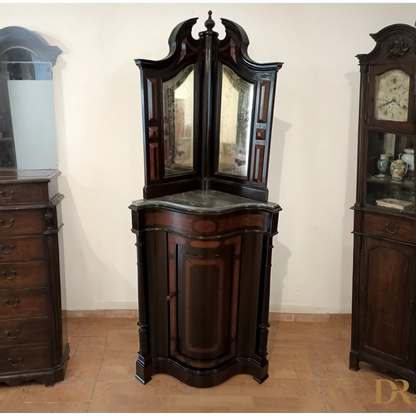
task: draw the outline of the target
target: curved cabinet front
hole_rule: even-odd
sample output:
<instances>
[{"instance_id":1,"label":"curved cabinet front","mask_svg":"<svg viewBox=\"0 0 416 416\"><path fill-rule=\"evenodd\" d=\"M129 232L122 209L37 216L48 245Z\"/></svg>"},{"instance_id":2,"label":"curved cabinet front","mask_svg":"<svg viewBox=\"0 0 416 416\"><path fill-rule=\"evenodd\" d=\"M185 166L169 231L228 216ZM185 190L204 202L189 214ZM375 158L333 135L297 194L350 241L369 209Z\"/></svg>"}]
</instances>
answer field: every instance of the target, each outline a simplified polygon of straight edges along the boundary
<instances>
[{"instance_id":1,"label":"curved cabinet front","mask_svg":"<svg viewBox=\"0 0 416 416\"><path fill-rule=\"evenodd\" d=\"M154 206L154 200L147 200L138 205L132 205L133 231L137 236L139 297L139 321L140 349L137 364L136 377L145 384L150 380L152 375L160 373L169 374L192 386L207 387L217 385L237 374L251 374L260 383L268 377L267 347L270 277L271 240L277 229L278 209L261 209L257 207L237 207L231 212L208 211L194 212L172 207Z\"/></svg>"}]
</instances>

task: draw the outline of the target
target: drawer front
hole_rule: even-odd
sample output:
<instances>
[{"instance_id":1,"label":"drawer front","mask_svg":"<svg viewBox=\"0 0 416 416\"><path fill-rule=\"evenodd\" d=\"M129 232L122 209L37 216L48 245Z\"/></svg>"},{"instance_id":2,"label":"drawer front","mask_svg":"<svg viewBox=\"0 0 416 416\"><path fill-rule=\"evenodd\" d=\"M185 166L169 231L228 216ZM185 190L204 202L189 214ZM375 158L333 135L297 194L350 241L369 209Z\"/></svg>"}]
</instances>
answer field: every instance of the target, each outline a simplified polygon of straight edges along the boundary
<instances>
[{"instance_id":1,"label":"drawer front","mask_svg":"<svg viewBox=\"0 0 416 416\"><path fill-rule=\"evenodd\" d=\"M0 185L0 205L4 205L20 203L41 202L47 202L47 198L44 197L44 186L41 184L32 184L10 185Z\"/></svg>"},{"instance_id":2,"label":"drawer front","mask_svg":"<svg viewBox=\"0 0 416 416\"><path fill-rule=\"evenodd\" d=\"M38 262L5 263L0 263L0 289L25 287L26 288L41 286L45 286L47 281L46 266L42 260Z\"/></svg>"},{"instance_id":3,"label":"drawer front","mask_svg":"<svg viewBox=\"0 0 416 416\"><path fill-rule=\"evenodd\" d=\"M1 290L0 293L0 316L6 318L30 317L37 316L47 316L47 293L46 289L42 288L40 289L23 289Z\"/></svg>"},{"instance_id":4,"label":"drawer front","mask_svg":"<svg viewBox=\"0 0 416 416\"><path fill-rule=\"evenodd\" d=\"M1 235L0 242L0 262L18 261L29 260L42 260L44 255L43 244L43 236L29 237L16 237L4 238Z\"/></svg>"},{"instance_id":5,"label":"drawer front","mask_svg":"<svg viewBox=\"0 0 416 416\"><path fill-rule=\"evenodd\" d=\"M9 346L27 344L49 344L49 335L47 318L33 318L27 319L18 319L0 320L0 346Z\"/></svg>"},{"instance_id":6,"label":"drawer front","mask_svg":"<svg viewBox=\"0 0 416 416\"><path fill-rule=\"evenodd\" d=\"M49 347L32 348L7 347L3 348L0 348L0 373L18 372L51 367L51 353Z\"/></svg>"},{"instance_id":7,"label":"drawer front","mask_svg":"<svg viewBox=\"0 0 416 416\"><path fill-rule=\"evenodd\" d=\"M28 234L43 233L43 219L41 210L21 210L17 211L0 211L0 233L2 237Z\"/></svg>"},{"instance_id":8,"label":"drawer front","mask_svg":"<svg viewBox=\"0 0 416 416\"><path fill-rule=\"evenodd\" d=\"M416 230L414 221L401 219L370 213L364 213L363 218L363 232L367 234L379 236L395 240L409 242L416 242Z\"/></svg>"}]
</instances>

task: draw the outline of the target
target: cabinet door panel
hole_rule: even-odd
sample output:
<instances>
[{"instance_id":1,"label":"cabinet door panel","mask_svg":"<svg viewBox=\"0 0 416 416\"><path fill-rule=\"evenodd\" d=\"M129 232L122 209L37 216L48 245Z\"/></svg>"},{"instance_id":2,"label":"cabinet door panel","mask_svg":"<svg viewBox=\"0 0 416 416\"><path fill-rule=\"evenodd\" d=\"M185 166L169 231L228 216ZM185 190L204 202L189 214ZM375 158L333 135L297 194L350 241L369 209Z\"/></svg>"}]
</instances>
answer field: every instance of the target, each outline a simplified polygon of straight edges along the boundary
<instances>
[{"instance_id":1,"label":"cabinet door panel","mask_svg":"<svg viewBox=\"0 0 416 416\"><path fill-rule=\"evenodd\" d=\"M403 362L408 360L407 354L409 343L415 287L415 259L416 249L412 247L371 238L364 238L364 256L362 266L361 283L361 314L360 335L362 346L367 351L393 362Z\"/></svg>"},{"instance_id":2,"label":"cabinet door panel","mask_svg":"<svg viewBox=\"0 0 416 416\"><path fill-rule=\"evenodd\" d=\"M241 240L240 236L219 241L217 248L212 244L200 242L196 245L192 240L169 235L169 291L173 296L170 302L170 317L171 355L181 361L198 368L211 368L235 356L238 303L238 290L240 274L240 262Z\"/></svg>"}]
</instances>

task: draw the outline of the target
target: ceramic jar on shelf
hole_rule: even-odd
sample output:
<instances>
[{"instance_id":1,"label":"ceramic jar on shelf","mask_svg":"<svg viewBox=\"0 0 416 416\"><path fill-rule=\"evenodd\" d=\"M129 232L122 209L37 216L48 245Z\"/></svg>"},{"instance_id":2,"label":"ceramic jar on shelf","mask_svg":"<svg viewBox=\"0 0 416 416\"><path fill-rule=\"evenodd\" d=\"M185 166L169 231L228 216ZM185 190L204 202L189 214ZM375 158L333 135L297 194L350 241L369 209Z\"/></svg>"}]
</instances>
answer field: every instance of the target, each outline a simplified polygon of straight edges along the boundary
<instances>
[{"instance_id":1,"label":"ceramic jar on shelf","mask_svg":"<svg viewBox=\"0 0 416 416\"><path fill-rule=\"evenodd\" d=\"M391 163L390 170L391 175L393 180L397 181L401 181L406 173L407 173L408 167L407 163L403 160L401 159L397 159Z\"/></svg>"},{"instance_id":2,"label":"ceramic jar on shelf","mask_svg":"<svg viewBox=\"0 0 416 416\"><path fill-rule=\"evenodd\" d=\"M377 161L377 168L379 172L379 177L387 177L390 172L390 168L391 162L389 158L389 154L380 154L380 158Z\"/></svg>"},{"instance_id":3,"label":"ceramic jar on shelf","mask_svg":"<svg viewBox=\"0 0 416 416\"><path fill-rule=\"evenodd\" d=\"M414 149L404 149L404 152L406 153L399 154L399 159L402 159L408 166L408 170L412 172L414 171Z\"/></svg>"}]
</instances>

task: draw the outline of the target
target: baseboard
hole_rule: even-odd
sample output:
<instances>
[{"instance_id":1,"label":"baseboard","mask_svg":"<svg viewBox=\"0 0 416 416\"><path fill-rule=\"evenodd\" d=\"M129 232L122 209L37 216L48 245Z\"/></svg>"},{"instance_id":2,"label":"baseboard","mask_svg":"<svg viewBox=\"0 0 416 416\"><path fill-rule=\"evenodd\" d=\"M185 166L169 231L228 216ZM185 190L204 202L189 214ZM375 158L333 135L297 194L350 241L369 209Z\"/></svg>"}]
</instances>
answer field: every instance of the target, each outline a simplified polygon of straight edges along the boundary
<instances>
[{"instance_id":1,"label":"baseboard","mask_svg":"<svg viewBox=\"0 0 416 416\"><path fill-rule=\"evenodd\" d=\"M337 308L333 307L310 306L298 305L288 305L270 304L270 312L276 313L303 314L319 314L317 315L326 314L351 314L351 304L342 306Z\"/></svg>"},{"instance_id":2,"label":"baseboard","mask_svg":"<svg viewBox=\"0 0 416 416\"><path fill-rule=\"evenodd\" d=\"M270 321L304 322L323 322L346 321L351 321L351 314L321 313L288 313L270 312L269 317ZM138 319L138 309L106 309L104 310L88 310L64 311L64 312L68 318L88 318L92 317L99 318L133 318Z\"/></svg>"},{"instance_id":3,"label":"baseboard","mask_svg":"<svg viewBox=\"0 0 416 416\"><path fill-rule=\"evenodd\" d=\"M138 309L105 309L101 310L83 310L67 311L67 318L82 318L86 317L109 318L134 318L138 319Z\"/></svg>"}]
</instances>

